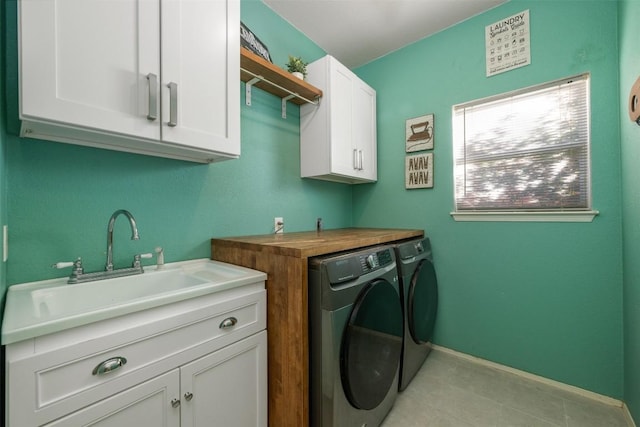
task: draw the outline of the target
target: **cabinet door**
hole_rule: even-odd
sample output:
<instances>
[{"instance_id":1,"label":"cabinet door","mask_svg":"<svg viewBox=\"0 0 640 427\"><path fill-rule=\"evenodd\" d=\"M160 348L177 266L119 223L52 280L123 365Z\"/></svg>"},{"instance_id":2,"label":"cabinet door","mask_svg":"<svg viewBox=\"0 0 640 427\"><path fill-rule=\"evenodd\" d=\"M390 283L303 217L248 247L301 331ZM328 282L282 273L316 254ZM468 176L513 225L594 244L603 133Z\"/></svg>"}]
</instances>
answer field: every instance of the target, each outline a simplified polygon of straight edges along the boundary
<instances>
[{"instance_id":1,"label":"cabinet door","mask_svg":"<svg viewBox=\"0 0 640 427\"><path fill-rule=\"evenodd\" d=\"M267 423L267 345L266 330L258 333L186 365L181 368L182 416L182 427L202 426L221 427L265 427Z\"/></svg>"},{"instance_id":2,"label":"cabinet door","mask_svg":"<svg viewBox=\"0 0 640 427\"><path fill-rule=\"evenodd\" d=\"M353 76L350 70L331 57L330 71L331 113L330 111L331 129L331 134L330 138L332 161L332 172L347 176L354 176L357 170L358 152L353 140L353 133L354 131L352 117L354 108L355 108L353 94Z\"/></svg>"},{"instance_id":3,"label":"cabinet door","mask_svg":"<svg viewBox=\"0 0 640 427\"><path fill-rule=\"evenodd\" d=\"M360 178L374 181L377 180L377 147L376 116L376 92L362 81L356 80L353 87L353 102L354 106L353 115L353 140L355 148L357 152L359 167L355 173Z\"/></svg>"},{"instance_id":4,"label":"cabinet door","mask_svg":"<svg viewBox=\"0 0 640 427\"><path fill-rule=\"evenodd\" d=\"M171 406L171 399L179 399L179 370L176 369L167 373L101 401L93 405L46 425L46 427L77 427L81 426L108 427L143 426L166 427L180 427L180 408Z\"/></svg>"},{"instance_id":5,"label":"cabinet door","mask_svg":"<svg viewBox=\"0 0 640 427\"><path fill-rule=\"evenodd\" d=\"M336 59L328 55L308 65L308 82L324 89L323 98L318 106L306 105L301 106L300 128L301 134L301 176L350 183L377 181L376 92Z\"/></svg>"},{"instance_id":6,"label":"cabinet door","mask_svg":"<svg viewBox=\"0 0 640 427\"><path fill-rule=\"evenodd\" d=\"M234 155L240 155L240 67L239 16L240 0L162 0L162 96L163 100L162 139L166 142Z\"/></svg>"},{"instance_id":7,"label":"cabinet door","mask_svg":"<svg viewBox=\"0 0 640 427\"><path fill-rule=\"evenodd\" d=\"M19 0L19 11L21 119L46 120L66 125L77 125L95 130L149 138L159 139L160 129L158 123L146 119L149 112L149 94L158 89L150 86L147 74L160 75L159 45L159 4L157 0L59 0L55 1Z\"/></svg>"}]
</instances>

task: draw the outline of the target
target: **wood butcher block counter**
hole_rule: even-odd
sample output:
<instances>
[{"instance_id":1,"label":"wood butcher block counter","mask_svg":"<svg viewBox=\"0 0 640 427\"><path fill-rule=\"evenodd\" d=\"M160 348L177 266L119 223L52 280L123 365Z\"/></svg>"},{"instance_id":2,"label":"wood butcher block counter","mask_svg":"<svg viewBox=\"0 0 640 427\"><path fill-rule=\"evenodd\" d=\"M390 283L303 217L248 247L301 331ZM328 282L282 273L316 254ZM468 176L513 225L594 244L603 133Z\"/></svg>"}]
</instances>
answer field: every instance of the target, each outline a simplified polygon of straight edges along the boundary
<instances>
[{"instance_id":1,"label":"wood butcher block counter","mask_svg":"<svg viewBox=\"0 0 640 427\"><path fill-rule=\"evenodd\" d=\"M212 259L247 267L267 273L267 308L269 403L269 426L274 427L303 427L309 424L308 325L308 276L308 258L333 253L420 237L424 235L423 230L358 228L343 229L240 237L218 238L211 239Z\"/></svg>"}]
</instances>

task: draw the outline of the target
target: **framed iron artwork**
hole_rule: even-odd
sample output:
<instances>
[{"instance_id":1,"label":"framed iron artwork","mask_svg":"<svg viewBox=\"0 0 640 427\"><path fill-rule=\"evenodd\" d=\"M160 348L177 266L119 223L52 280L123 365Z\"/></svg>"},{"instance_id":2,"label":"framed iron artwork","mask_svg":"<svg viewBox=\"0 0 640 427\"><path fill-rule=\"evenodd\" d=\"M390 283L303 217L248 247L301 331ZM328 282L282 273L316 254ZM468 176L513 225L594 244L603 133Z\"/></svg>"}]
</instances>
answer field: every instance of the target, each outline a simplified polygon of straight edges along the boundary
<instances>
[{"instance_id":1,"label":"framed iron artwork","mask_svg":"<svg viewBox=\"0 0 640 427\"><path fill-rule=\"evenodd\" d=\"M434 148L434 113L406 120L405 138L406 152L413 152L425 150L430 150Z\"/></svg>"}]
</instances>

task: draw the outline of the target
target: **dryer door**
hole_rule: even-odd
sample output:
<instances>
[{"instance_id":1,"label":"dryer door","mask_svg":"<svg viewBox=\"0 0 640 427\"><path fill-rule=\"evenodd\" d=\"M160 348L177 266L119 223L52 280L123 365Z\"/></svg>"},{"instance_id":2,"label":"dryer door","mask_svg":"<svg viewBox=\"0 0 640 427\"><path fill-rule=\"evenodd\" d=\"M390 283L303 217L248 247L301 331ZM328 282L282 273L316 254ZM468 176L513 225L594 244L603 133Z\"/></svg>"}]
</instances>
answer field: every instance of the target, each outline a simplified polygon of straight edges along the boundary
<instances>
[{"instance_id":1,"label":"dryer door","mask_svg":"<svg viewBox=\"0 0 640 427\"><path fill-rule=\"evenodd\" d=\"M345 394L352 405L359 409L369 410L377 407L384 399L394 383L399 365L402 345L403 319L399 296L395 287L385 280L377 279L366 285L356 299L343 335L340 358L342 383Z\"/></svg>"},{"instance_id":2,"label":"dryer door","mask_svg":"<svg viewBox=\"0 0 640 427\"><path fill-rule=\"evenodd\" d=\"M408 322L410 335L416 344L423 344L429 342L432 337L435 324L438 297L437 280L433 263L424 258L417 266L409 284L407 305L408 309Z\"/></svg>"}]
</instances>

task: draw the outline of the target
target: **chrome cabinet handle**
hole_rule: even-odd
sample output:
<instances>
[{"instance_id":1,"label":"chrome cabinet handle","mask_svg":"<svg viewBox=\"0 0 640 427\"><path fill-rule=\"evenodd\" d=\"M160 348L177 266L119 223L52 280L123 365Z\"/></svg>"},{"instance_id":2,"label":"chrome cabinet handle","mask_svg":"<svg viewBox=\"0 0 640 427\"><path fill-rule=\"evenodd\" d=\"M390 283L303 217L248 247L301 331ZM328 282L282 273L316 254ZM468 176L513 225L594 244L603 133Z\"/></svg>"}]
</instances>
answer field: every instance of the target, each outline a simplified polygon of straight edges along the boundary
<instances>
[{"instance_id":1,"label":"chrome cabinet handle","mask_svg":"<svg viewBox=\"0 0 640 427\"><path fill-rule=\"evenodd\" d=\"M191 401L192 397L193 399L193 394L190 392L188 392L184 394L184 396L187 401Z\"/></svg>"},{"instance_id":2,"label":"chrome cabinet handle","mask_svg":"<svg viewBox=\"0 0 640 427\"><path fill-rule=\"evenodd\" d=\"M220 323L219 328L222 329L228 329L236 325L238 321L237 318L233 317L230 317L225 319Z\"/></svg>"},{"instance_id":3,"label":"chrome cabinet handle","mask_svg":"<svg viewBox=\"0 0 640 427\"><path fill-rule=\"evenodd\" d=\"M353 167L356 171L357 170L359 169L358 164L358 151L357 149L353 149Z\"/></svg>"},{"instance_id":4,"label":"chrome cabinet handle","mask_svg":"<svg viewBox=\"0 0 640 427\"><path fill-rule=\"evenodd\" d=\"M171 82L167 85L170 93L170 115L168 123L168 126L173 127L177 126L178 119L177 114L178 103L177 102L177 83Z\"/></svg>"},{"instance_id":5,"label":"chrome cabinet handle","mask_svg":"<svg viewBox=\"0 0 640 427\"><path fill-rule=\"evenodd\" d=\"M147 74L148 86L148 110L147 119L154 122L157 118L158 87L157 79L157 75L152 73Z\"/></svg>"},{"instance_id":6,"label":"chrome cabinet handle","mask_svg":"<svg viewBox=\"0 0 640 427\"><path fill-rule=\"evenodd\" d=\"M171 400L171 406L174 408L178 408L180 405L180 400L176 398L175 398Z\"/></svg>"},{"instance_id":7,"label":"chrome cabinet handle","mask_svg":"<svg viewBox=\"0 0 640 427\"><path fill-rule=\"evenodd\" d=\"M120 368L127 363L127 359L123 357L117 357L108 359L102 362L95 367L92 372L92 375L104 375Z\"/></svg>"},{"instance_id":8,"label":"chrome cabinet handle","mask_svg":"<svg viewBox=\"0 0 640 427\"><path fill-rule=\"evenodd\" d=\"M363 151L361 150L359 150L359 170L363 170Z\"/></svg>"}]
</instances>

